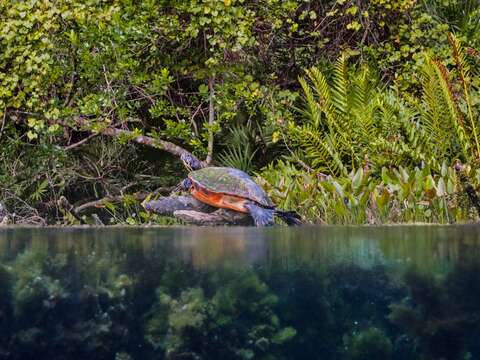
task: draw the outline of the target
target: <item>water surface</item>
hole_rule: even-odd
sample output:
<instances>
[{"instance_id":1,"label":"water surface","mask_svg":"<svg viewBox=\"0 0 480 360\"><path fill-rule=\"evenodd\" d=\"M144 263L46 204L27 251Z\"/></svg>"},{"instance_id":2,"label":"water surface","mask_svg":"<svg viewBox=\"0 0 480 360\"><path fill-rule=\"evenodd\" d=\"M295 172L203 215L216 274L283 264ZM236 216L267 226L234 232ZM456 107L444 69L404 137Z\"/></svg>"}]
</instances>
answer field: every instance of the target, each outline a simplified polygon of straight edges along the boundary
<instances>
[{"instance_id":1,"label":"water surface","mask_svg":"<svg viewBox=\"0 0 480 360\"><path fill-rule=\"evenodd\" d=\"M193 228L5 229L0 231L0 359L364 359L480 359L480 226L447 226L252 228Z\"/></svg>"}]
</instances>

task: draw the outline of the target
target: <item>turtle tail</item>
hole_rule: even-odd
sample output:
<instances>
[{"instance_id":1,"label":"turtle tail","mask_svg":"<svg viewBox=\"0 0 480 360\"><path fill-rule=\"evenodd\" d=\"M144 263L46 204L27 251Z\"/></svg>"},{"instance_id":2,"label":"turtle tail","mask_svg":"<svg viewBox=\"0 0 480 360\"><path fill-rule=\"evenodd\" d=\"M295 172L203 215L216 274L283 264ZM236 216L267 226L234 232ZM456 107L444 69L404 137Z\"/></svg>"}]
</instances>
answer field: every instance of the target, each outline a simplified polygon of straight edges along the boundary
<instances>
[{"instance_id":1,"label":"turtle tail","mask_svg":"<svg viewBox=\"0 0 480 360\"><path fill-rule=\"evenodd\" d=\"M276 215L282 219L287 225L292 226L298 226L302 224L302 220L300 215L297 212L293 211L287 211L276 209L275 210L275 215Z\"/></svg>"}]
</instances>

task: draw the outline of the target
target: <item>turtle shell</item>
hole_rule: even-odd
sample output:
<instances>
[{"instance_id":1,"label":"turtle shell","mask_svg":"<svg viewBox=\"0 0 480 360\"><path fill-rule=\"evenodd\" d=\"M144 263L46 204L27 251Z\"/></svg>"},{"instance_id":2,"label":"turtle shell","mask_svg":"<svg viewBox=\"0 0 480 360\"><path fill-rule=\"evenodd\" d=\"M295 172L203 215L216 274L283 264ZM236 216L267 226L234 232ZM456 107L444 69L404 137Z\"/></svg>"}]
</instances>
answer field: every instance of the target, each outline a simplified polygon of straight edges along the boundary
<instances>
[{"instance_id":1,"label":"turtle shell","mask_svg":"<svg viewBox=\"0 0 480 360\"><path fill-rule=\"evenodd\" d=\"M253 180L249 175L239 169L224 167L208 167L194 171L189 174L189 178L194 182L212 192L223 193L229 195L236 196L254 201L266 207L273 207L274 205L268 197L264 190L257 184Z\"/></svg>"}]
</instances>

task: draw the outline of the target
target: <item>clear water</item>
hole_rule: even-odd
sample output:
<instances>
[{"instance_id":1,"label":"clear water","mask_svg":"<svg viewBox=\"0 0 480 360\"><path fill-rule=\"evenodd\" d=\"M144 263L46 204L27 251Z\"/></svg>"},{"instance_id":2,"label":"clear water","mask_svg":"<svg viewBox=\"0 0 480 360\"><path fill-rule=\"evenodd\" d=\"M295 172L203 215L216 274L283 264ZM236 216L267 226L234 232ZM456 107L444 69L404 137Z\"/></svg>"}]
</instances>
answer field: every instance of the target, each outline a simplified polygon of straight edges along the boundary
<instances>
[{"instance_id":1,"label":"clear water","mask_svg":"<svg viewBox=\"0 0 480 360\"><path fill-rule=\"evenodd\" d=\"M403 226L391 227L214 228L176 228L40 229L0 229L0 359L439 359L480 359L480 226Z\"/></svg>"}]
</instances>

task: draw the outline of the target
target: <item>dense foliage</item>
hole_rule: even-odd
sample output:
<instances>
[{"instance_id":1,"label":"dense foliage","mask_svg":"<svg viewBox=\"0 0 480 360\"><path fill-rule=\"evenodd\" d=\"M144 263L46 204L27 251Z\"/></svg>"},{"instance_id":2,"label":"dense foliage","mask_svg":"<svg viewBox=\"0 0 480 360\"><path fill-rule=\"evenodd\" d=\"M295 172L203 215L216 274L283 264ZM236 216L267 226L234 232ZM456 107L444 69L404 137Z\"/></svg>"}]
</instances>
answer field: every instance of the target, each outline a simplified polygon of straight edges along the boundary
<instances>
[{"instance_id":1,"label":"dense foliage","mask_svg":"<svg viewBox=\"0 0 480 360\"><path fill-rule=\"evenodd\" d=\"M394 0L264 1L236 0L153 0L138 2L124 0L40 1L9 0L0 2L0 201L10 212L9 222L54 223L166 221L143 212L139 203L150 193L166 192L186 174L176 156L184 148L210 163L237 167L255 175L281 207L297 209L312 222L463 221L478 218L464 188L474 189L479 183L480 132L479 120L480 4L472 0Z\"/></svg>"}]
</instances>

